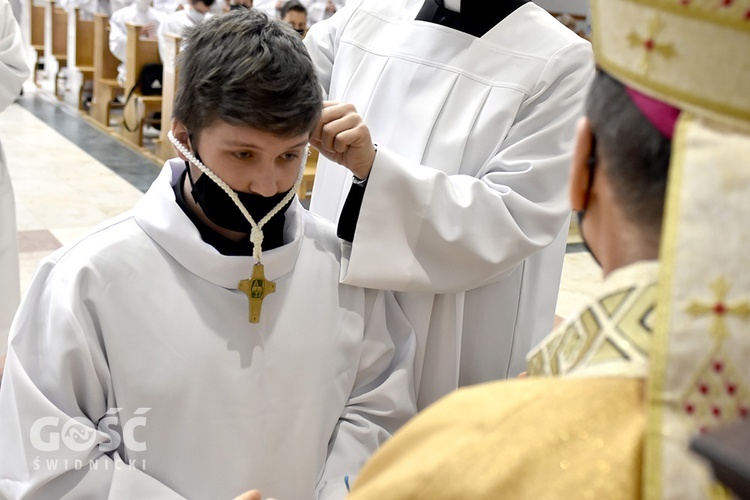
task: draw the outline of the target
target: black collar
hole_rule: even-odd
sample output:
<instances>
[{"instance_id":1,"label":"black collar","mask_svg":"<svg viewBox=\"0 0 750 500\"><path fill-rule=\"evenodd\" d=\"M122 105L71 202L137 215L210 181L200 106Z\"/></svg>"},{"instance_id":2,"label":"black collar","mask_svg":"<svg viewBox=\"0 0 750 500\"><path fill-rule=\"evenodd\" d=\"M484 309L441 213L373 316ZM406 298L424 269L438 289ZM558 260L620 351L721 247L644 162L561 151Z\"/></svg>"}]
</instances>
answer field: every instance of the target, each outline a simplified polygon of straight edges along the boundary
<instances>
[{"instance_id":1,"label":"black collar","mask_svg":"<svg viewBox=\"0 0 750 500\"><path fill-rule=\"evenodd\" d=\"M418 20L439 24L480 38L519 7L530 0L488 0L462 1L461 14L445 8L442 0L425 0L421 9L416 18Z\"/></svg>"}]
</instances>

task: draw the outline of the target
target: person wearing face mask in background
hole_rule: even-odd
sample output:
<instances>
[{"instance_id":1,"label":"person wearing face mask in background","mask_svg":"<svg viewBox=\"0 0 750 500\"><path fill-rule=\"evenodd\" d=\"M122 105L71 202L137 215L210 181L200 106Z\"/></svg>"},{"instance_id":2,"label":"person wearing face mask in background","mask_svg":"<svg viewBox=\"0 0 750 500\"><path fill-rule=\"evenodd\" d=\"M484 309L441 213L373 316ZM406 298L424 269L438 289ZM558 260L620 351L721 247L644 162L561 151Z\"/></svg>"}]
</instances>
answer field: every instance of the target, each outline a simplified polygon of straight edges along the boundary
<instances>
[{"instance_id":1,"label":"person wearing face mask in background","mask_svg":"<svg viewBox=\"0 0 750 500\"><path fill-rule=\"evenodd\" d=\"M124 89L126 78L126 67L125 63L127 51L127 34L126 23L138 24L143 26L141 33L142 37L148 39L156 39L158 29L165 15L153 7L151 0L136 0L132 4L113 13L110 19L110 30L109 43L110 51L122 62L118 67L118 82Z\"/></svg>"},{"instance_id":2,"label":"person wearing face mask in background","mask_svg":"<svg viewBox=\"0 0 750 500\"><path fill-rule=\"evenodd\" d=\"M253 0L230 0L230 2L226 5L225 10L226 11L249 9L253 8Z\"/></svg>"},{"instance_id":3,"label":"person wearing face mask in background","mask_svg":"<svg viewBox=\"0 0 750 500\"><path fill-rule=\"evenodd\" d=\"M303 38L306 32L308 17L306 7L296 0L289 0L281 7L281 19L285 22L291 25L293 29Z\"/></svg>"},{"instance_id":4,"label":"person wearing face mask in background","mask_svg":"<svg viewBox=\"0 0 750 500\"><path fill-rule=\"evenodd\" d=\"M210 10L214 4L214 0L189 0L189 3L185 5L182 9L167 15L159 25L157 32L160 58L164 61L165 57L166 44L165 35L169 33L175 34L181 36L183 31L186 27L191 27L200 24L212 16Z\"/></svg>"}]
</instances>

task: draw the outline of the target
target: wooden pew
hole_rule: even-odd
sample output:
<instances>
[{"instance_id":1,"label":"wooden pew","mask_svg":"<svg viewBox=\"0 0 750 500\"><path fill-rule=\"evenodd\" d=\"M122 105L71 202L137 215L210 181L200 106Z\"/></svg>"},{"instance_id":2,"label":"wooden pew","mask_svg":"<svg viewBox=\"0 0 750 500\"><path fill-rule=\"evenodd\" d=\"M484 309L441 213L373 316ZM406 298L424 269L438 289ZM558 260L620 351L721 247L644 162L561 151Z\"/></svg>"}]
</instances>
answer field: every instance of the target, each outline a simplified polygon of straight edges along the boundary
<instances>
[{"instance_id":1,"label":"wooden pew","mask_svg":"<svg viewBox=\"0 0 750 500\"><path fill-rule=\"evenodd\" d=\"M138 82L144 66L151 63L161 63L157 40L142 39L140 34L142 29L141 25L126 23L127 33L126 74L126 82L125 91L127 96L131 89L135 88L132 97L123 110L123 119L134 131L128 131L123 123L121 134L125 140L137 147L143 146L143 130L144 120L153 113L161 110L162 97L160 95L154 96L144 96L138 86Z\"/></svg>"},{"instance_id":2,"label":"wooden pew","mask_svg":"<svg viewBox=\"0 0 750 500\"><path fill-rule=\"evenodd\" d=\"M67 12L63 9L55 6L55 0L49 0L49 5L52 11L51 22L51 55L57 60L58 68L54 76L54 88L55 96L61 99L62 95L59 86L62 70L67 67L67 21Z\"/></svg>"},{"instance_id":3,"label":"wooden pew","mask_svg":"<svg viewBox=\"0 0 750 500\"><path fill-rule=\"evenodd\" d=\"M41 5L35 5L33 0L29 0L30 24L30 42L32 47L36 53L36 57L34 62L33 77L33 81L38 87L37 76L37 72L40 60L44 58L44 31L45 7Z\"/></svg>"},{"instance_id":4,"label":"wooden pew","mask_svg":"<svg viewBox=\"0 0 750 500\"><path fill-rule=\"evenodd\" d=\"M311 194L316 170L316 166L319 158L319 154L318 150L310 146L310 153L308 157L303 175L303 178L298 191L298 199L303 200L309 198Z\"/></svg>"},{"instance_id":5,"label":"wooden pew","mask_svg":"<svg viewBox=\"0 0 750 500\"><path fill-rule=\"evenodd\" d=\"M90 113L93 119L106 127L110 127L110 115L113 99L123 91L117 82L119 60L112 54L109 48L109 35L110 29L108 15L97 13L94 17L94 58L93 62L94 70L94 93Z\"/></svg>"},{"instance_id":6,"label":"wooden pew","mask_svg":"<svg viewBox=\"0 0 750 500\"><path fill-rule=\"evenodd\" d=\"M581 37L587 39L586 32L586 25L587 19L585 15L567 12L563 12L547 11L560 22Z\"/></svg>"},{"instance_id":7,"label":"wooden pew","mask_svg":"<svg viewBox=\"0 0 750 500\"><path fill-rule=\"evenodd\" d=\"M81 75L80 87L78 89L78 109L83 111L83 94L84 88L88 82L93 82L94 72L94 22L89 20L85 20L81 18L82 11L77 8L68 15L74 16L75 42L75 52L74 56L75 68Z\"/></svg>"},{"instance_id":8,"label":"wooden pew","mask_svg":"<svg viewBox=\"0 0 750 500\"><path fill-rule=\"evenodd\" d=\"M163 67L163 85L161 109L162 124L159 137L159 142L156 153L158 157L165 161L176 156L174 148L167 136L171 126L172 111L178 83L178 70L176 64L176 60L180 50L181 40L181 36L167 32L165 36L165 60L162 61Z\"/></svg>"}]
</instances>

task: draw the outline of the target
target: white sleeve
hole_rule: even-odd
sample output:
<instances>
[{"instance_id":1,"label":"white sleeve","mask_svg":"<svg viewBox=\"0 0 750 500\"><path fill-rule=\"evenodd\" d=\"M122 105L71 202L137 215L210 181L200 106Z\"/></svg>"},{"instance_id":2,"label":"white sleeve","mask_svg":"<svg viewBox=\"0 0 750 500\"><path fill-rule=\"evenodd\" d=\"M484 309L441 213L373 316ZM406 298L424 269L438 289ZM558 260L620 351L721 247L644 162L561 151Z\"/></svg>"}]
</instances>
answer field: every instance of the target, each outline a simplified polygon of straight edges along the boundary
<instances>
[{"instance_id":1,"label":"white sleeve","mask_svg":"<svg viewBox=\"0 0 750 500\"><path fill-rule=\"evenodd\" d=\"M301 0L302 5L307 9L308 26L311 26L316 23L324 19L325 12L327 0Z\"/></svg>"},{"instance_id":2,"label":"white sleeve","mask_svg":"<svg viewBox=\"0 0 750 500\"><path fill-rule=\"evenodd\" d=\"M0 0L0 112L12 104L19 95L23 84L30 74L30 69L25 59L25 52L23 46L20 28L14 16L8 0Z\"/></svg>"},{"instance_id":3,"label":"white sleeve","mask_svg":"<svg viewBox=\"0 0 750 500\"><path fill-rule=\"evenodd\" d=\"M316 23L309 29L303 41L313 62L319 81L326 97L329 91L334 59L339 38L344 28L363 0L349 0L347 5L330 18Z\"/></svg>"},{"instance_id":4,"label":"white sleeve","mask_svg":"<svg viewBox=\"0 0 750 500\"><path fill-rule=\"evenodd\" d=\"M584 97L594 70L590 44L574 43L561 48L547 63L534 90L523 103L508 134L496 154L481 170L477 176L453 175L407 160L383 147L379 148L368 182L350 251L342 273L342 283L400 291L448 293L471 289L499 280L535 252L550 245L560 233L570 213L566 188L576 123L582 113Z\"/></svg>"},{"instance_id":5,"label":"white sleeve","mask_svg":"<svg viewBox=\"0 0 750 500\"><path fill-rule=\"evenodd\" d=\"M127 51L127 34L123 12L117 11L110 17L110 23L109 48L113 55L118 58L121 62L125 63Z\"/></svg>"},{"instance_id":6,"label":"white sleeve","mask_svg":"<svg viewBox=\"0 0 750 500\"><path fill-rule=\"evenodd\" d=\"M367 459L402 425L416 414L416 401L413 365L416 345L414 332L391 292L367 290L367 307L370 312L366 323L358 371L351 394L344 413L339 420L329 444L329 449L325 467L316 492L316 498L322 500L338 500L346 497L345 477L351 485L359 470Z\"/></svg>"},{"instance_id":7,"label":"white sleeve","mask_svg":"<svg viewBox=\"0 0 750 500\"><path fill-rule=\"evenodd\" d=\"M9 499L22 498L54 499L67 498L148 498L175 499L181 496L143 471L124 462L110 443L119 442L116 429L105 419L114 402L107 358L98 335L96 316L80 298L80 290L68 280L56 280L53 262L47 261L41 265L19 310L12 332L5 372L0 390L0 441L3 447L0 457L0 497Z\"/></svg>"},{"instance_id":8,"label":"white sleeve","mask_svg":"<svg viewBox=\"0 0 750 500\"><path fill-rule=\"evenodd\" d=\"M170 16L168 14L159 24L157 30L157 35L158 49L161 61L166 61L166 46L165 35L171 32L172 29Z\"/></svg>"}]
</instances>

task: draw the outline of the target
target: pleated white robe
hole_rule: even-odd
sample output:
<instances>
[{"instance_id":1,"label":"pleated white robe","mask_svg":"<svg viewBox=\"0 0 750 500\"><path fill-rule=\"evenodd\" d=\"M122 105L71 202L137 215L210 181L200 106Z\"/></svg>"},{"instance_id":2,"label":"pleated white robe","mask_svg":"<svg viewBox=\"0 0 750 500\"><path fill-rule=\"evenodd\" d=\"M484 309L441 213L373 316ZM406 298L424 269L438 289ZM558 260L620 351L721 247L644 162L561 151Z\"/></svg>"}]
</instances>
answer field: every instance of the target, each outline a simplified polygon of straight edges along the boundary
<instances>
[{"instance_id":1,"label":"pleated white robe","mask_svg":"<svg viewBox=\"0 0 750 500\"><path fill-rule=\"evenodd\" d=\"M391 294L339 284L340 244L329 223L303 210L296 200L286 214L285 245L263 253L266 278L276 282L276 291L263 300L260 324L248 322L248 298L236 288L239 279L249 278L253 258L224 256L202 241L197 230L175 202L172 187L184 170L184 161L171 160L134 210L105 224L42 262L22 303L11 336L6 373L0 391L0 497L69 498L231 498L255 487L275 499L344 498L346 474L354 478L365 459L399 426L416 412L412 375L415 336Z\"/></svg>"},{"instance_id":2,"label":"pleated white robe","mask_svg":"<svg viewBox=\"0 0 750 500\"><path fill-rule=\"evenodd\" d=\"M378 152L368 182L354 238L341 279L345 283L399 291L397 298L418 333L416 370L421 408L458 386L502 378L524 370L526 352L551 331L565 247L570 209L567 198L567 176L577 118L581 116L587 85L594 73L591 46L531 2L520 7L480 39L439 25L414 20L423 2L415 0L350 0L340 12L311 28L305 40L329 99L354 104L371 131ZM350 172L322 158L317 169L310 210L336 221L351 184Z\"/></svg>"}]
</instances>

